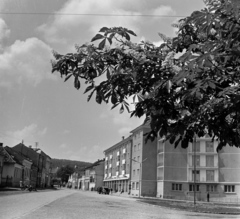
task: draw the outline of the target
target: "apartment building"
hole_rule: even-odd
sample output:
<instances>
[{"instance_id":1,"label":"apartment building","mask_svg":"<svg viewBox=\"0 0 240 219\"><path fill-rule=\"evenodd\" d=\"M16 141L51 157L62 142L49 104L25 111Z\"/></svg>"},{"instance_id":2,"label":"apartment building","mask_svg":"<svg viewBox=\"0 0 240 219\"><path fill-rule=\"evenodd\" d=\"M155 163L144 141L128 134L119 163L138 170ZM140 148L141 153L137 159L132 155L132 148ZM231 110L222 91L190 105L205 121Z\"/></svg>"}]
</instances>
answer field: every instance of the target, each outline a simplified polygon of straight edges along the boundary
<instances>
[{"instance_id":1,"label":"apartment building","mask_svg":"<svg viewBox=\"0 0 240 219\"><path fill-rule=\"evenodd\" d=\"M157 177L158 181L157 186L157 197L163 198L184 199L193 200L195 195L195 200L207 200L207 196L208 192L211 200L223 201L229 198L236 199L240 196L240 152L238 148L226 146L218 154L216 150L218 143L217 141L212 142L211 138L197 138L193 144L190 143L188 149L183 149L180 145L176 148L166 140L165 143L162 139L158 140L157 163Z\"/></svg>"},{"instance_id":2,"label":"apartment building","mask_svg":"<svg viewBox=\"0 0 240 219\"><path fill-rule=\"evenodd\" d=\"M104 151L105 157L104 179L104 186L110 188L114 192L125 192L129 193L131 189L130 181L131 169L131 160L132 142L132 138L130 135L129 137L125 139L123 138L120 142L116 144Z\"/></svg>"},{"instance_id":3,"label":"apartment building","mask_svg":"<svg viewBox=\"0 0 240 219\"><path fill-rule=\"evenodd\" d=\"M132 135L132 142L131 173L131 196L149 196L156 197L157 187L157 139L153 141L149 140L146 143L145 138L145 134L150 131L150 127L146 124L147 125L142 125L131 131Z\"/></svg>"}]
</instances>

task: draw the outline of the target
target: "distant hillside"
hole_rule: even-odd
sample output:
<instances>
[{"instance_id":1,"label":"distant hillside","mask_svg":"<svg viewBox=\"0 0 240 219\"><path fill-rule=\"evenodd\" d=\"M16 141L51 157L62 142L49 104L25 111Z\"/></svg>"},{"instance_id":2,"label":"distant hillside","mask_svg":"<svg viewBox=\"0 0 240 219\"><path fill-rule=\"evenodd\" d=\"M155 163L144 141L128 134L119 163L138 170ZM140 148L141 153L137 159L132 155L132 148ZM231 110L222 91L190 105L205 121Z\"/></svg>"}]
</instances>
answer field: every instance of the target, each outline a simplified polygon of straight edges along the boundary
<instances>
[{"instance_id":1,"label":"distant hillside","mask_svg":"<svg viewBox=\"0 0 240 219\"><path fill-rule=\"evenodd\" d=\"M92 164L92 163L87 162L77 161L62 159L58 159L52 158L52 168L60 167L70 165L68 166L75 167L76 164L79 169L84 168Z\"/></svg>"}]
</instances>

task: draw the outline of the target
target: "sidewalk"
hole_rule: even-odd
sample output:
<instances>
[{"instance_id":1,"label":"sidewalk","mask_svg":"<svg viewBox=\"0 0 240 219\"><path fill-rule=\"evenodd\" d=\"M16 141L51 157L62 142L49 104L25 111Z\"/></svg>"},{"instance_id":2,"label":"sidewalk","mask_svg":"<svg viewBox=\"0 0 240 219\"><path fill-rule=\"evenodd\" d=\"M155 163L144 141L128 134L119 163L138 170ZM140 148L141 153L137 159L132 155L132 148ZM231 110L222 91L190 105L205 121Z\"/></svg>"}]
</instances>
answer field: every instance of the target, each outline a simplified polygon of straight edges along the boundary
<instances>
[{"instance_id":1,"label":"sidewalk","mask_svg":"<svg viewBox=\"0 0 240 219\"><path fill-rule=\"evenodd\" d=\"M240 215L240 205L234 204L229 204L209 202L199 201L196 202L196 205L194 205L193 201L185 200L164 199L162 199L154 197L140 197L128 195L127 193L122 193L121 195L118 191L118 193L113 193L109 195L118 196L119 196L131 198L135 198L136 200L147 204L152 205L169 208L172 209L183 210L193 212L206 213L219 214Z\"/></svg>"}]
</instances>

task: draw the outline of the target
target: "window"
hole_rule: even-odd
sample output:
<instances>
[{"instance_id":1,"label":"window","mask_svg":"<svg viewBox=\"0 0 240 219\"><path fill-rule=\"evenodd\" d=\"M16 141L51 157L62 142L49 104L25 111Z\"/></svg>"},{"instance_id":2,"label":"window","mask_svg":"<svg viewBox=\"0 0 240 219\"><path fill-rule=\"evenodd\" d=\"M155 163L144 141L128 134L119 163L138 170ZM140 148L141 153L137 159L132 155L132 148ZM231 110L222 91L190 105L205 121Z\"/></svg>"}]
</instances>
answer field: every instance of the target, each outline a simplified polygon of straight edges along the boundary
<instances>
[{"instance_id":1,"label":"window","mask_svg":"<svg viewBox=\"0 0 240 219\"><path fill-rule=\"evenodd\" d=\"M136 145L134 145L134 153L136 150Z\"/></svg>"},{"instance_id":2,"label":"window","mask_svg":"<svg viewBox=\"0 0 240 219\"><path fill-rule=\"evenodd\" d=\"M207 185L207 189L206 187L207 192L217 192L217 185Z\"/></svg>"},{"instance_id":3,"label":"window","mask_svg":"<svg viewBox=\"0 0 240 219\"><path fill-rule=\"evenodd\" d=\"M135 188L135 183L133 181L132 186L133 191Z\"/></svg>"},{"instance_id":4,"label":"window","mask_svg":"<svg viewBox=\"0 0 240 219\"><path fill-rule=\"evenodd\" d=\"M139 182L136 182L136 190L139 190Z\"/></svg>"},{"instance_id":5,"label":"window","mask_svg":"<svg viewBox=\"0 0 240 219\"><path fill-rule=\"evenodd\" d=\"M195 179L196 181L200 181L200 171L198 170L194 171L193 169L192 174L192 179L194 182L194 175L196 178Z\"/></svg>"},{"instance_id":6,"label":"window","mask_svg":"<svg viewBox=\"0 0 240 219\"><path fill-rule=\"evenodd\" d=\"M193 145L193 153L195 151L196 152L200 152L200 142L194 142Z\"/></svg>"},{"instance_id":7,"label":"window","mask_svg":"<svg viewBox=\"0 0 240 219\"><path fill-rule=\"evenodd\" d=\"M235 185L224 185L224 192L227 193L234 193L235 191Z\"/></svg>"},{"instance_id":8,"label":"window","mask_svg":"<svg viewBox=\"0 0 240 219\"><path fill-rule=\"evenodd\" d=\"M213 142L209 141L206 141L206 152L214 152L214 147Z\"/></svg>"},{"instance_id":9,"label":"window","mask_svg":"<svg viewBox=\"0 0 240 219\"><path fill-rule=\"evenodd\" d=\"M194 187L195 188L194 184L190 184L189 187L189 191L194 191ZM198 185L196 185L196 190L195 191L199 191L200 186Z\"/></svg>"},{"instance_id":10,"label":"window","mask_svg":"<svg viewBox=\"0 0 240 219\"><path fill-rule=\"evenodd\" d=\"M206 181L214 181L214 170L206 170Z\"/></svg>"},{"instance_id":11,"label":"window","mask_svg":"<svg viewBox=\"0 0 240 219\"><path fill-rule=\"evenodd\" d=\"M200 155L194 155L196 156L192 156L192 166L194 166L194 161L196 165L198 168L200 165Z\"/></svg>"},{"instance_id":12,"label":"window","mask_svg":"<svg viewBox=\"0 0 240 219\"><path fill-rule=\"evenodd\" d=\"M206 167L214 167L214 156L212 155L207 155L206 158Z\"/></svg>"},{"instance_id":13,"label":"window","mask_svg":"<svg viewBox=\"0 0 240 219\"><path fill-rule=\"evenodd\" d=\"M137 169L137 175L139 175L139 169Z\"/></svg>"},{"instance_id":14,"label":"window","mask_svg":"<svg viewBox=\"0 0 240 219\"><path fill-rule=\"evenodd\" d=\"M182 184L177 184L173 183L172 186L172 190L175 191L182 191Z\"/></svg>"}]
</instances>

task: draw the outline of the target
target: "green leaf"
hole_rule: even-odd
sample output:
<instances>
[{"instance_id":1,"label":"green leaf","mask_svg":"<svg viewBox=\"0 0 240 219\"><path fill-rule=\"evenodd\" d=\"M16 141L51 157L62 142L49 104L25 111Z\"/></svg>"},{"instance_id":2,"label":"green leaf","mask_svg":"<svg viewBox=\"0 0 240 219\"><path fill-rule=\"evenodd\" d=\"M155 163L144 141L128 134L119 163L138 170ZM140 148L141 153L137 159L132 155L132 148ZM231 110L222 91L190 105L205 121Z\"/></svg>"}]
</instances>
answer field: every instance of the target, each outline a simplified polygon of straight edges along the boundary
<instances>
[{"instance_id":1,"label":"green leaf","mask_svg":"<svg viewBox=\"0 0 240 219\"><path fill-rule=\"evenodd\" d=\"M102 27L99 32L105 32L109 30L110 29L106 27Z\"/></svg>"},{"instance_id":2,"label":"green leaf","mask_svg":"<svg viewBox=\"0 0 240 219\"><path fill-rule=\"evenodd\" d=\"M101 104L102 100L102 98L99 93L97 93L96 98L96 102L99 104Z\"/></svg>"},{"instance_id":3,"label":"green leaf","mask_svg":"<svg viewBox=\"0 0 240 219\"><path fill-rule=\"evenodd\" d=\"M91 42L101 39L106 38L104 36L100 34L96 34L92 39Z\"/></svg>"},{"instance_id":4,"label":"green leaf","mask_svg":"<svg viewBox=\"0 0 240 219\"><path fill-rule=\"evenodd\" d=\"M120 112L121 115L124 111L124 107L122 103L119 113Z\"/></svg>"},{"instance_id":5,"label":"green leaf","mask_svg":"<svg viewBox=\"0 0 240 219\"><path fill-rule=\"evenodd\" d=\"M80 87L80 82L77 75L76 77L75 75L74 85L76 89L79 89Z\"/></svg>"},{"instance_id":6,"label":"green leaf","mask_svg":"<svg viewBox=\"0 0 240 219\"><path fill-rule=\"evenodd\" d=\"M105 46L106 42L106 39L102 40L98 47L101 51Z\"/></svg>"},{"instance_id":7,"label":"green leaf","mask_svg":"<svg viewBox=\"0 0 240 219\"><path fill-rule=\"evenodd\" d=\"M118 101L117 97L115 93L113 93L112 96L111 101L114 106Z\"/></svg>"},{"instance_id":8,"label":"green leaf","mask_svg":"<svg viewBox=\"0 0 240 219\"><path fill-rule=\"evenodd\" d=\"M85 91L84 94L88 92L94 88L94 87L93 83L92 85L88 86Z\"/></svg>"},{"instance_id":9,"label":"green leaf","mask_svg":"<svg viewBox=\"0 0 240 219\"><path fill-rule=\"evenodd\" d=\"M138 36L131 30L127 30L126 32L128 32L130 34L134 36Z\"/></svg>"},{"instance_id":10,"label":"green leaf","mask_svg":"<svg viewBox=\"0 0 240 219\"><path fill-rule=\"evenodd\" d=\"M70 74L67 76L66 77L64 81L65 82L74 74Z\"/></svg>"},{"instance_id":11,"label":"green leaf","mask_svg":"<svg viewBox=\"0 0 240 219\"><path fill-rule=\"evenodd\" d=\"M108 80L110 80L111 76L110 71L111 70L107 69L107 74L106 75Z\"/></svg>"}]
</instances>

